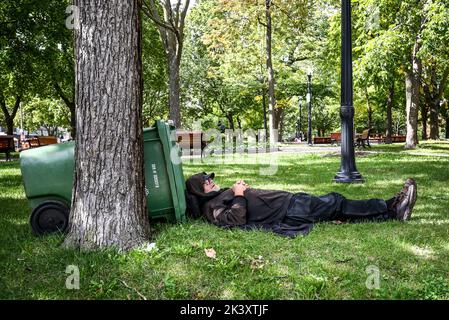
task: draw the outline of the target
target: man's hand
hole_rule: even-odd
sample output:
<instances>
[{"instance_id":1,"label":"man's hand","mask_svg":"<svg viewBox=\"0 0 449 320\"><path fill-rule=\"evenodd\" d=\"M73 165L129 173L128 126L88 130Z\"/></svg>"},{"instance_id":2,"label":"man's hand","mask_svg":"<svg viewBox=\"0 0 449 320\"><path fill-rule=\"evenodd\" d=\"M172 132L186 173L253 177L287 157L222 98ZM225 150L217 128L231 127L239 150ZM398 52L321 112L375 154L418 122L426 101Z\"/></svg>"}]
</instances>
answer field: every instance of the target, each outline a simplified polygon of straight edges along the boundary
<instances>
[{"instance_id":1,"label":"man's hand","mask_svg":"<svg viewBox=\"0 0 449 320\"><path fill-rule=\"evenodd\" d=\"M234 196L243 196L245 191L248 189L249 189L249 185L248 185L242 180L238 180L234 185L232 189L234 193Z\"/></svg>"}]
</instances>

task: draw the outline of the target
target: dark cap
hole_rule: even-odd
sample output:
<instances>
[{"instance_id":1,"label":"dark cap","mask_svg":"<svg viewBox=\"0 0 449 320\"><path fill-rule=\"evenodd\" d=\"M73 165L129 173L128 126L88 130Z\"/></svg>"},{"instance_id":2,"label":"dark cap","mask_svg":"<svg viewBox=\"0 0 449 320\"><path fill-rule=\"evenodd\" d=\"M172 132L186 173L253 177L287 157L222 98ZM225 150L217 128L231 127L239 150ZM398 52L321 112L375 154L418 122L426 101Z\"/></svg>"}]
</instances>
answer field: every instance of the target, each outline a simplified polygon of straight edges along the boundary
<instances>
[{"instance_id":1,"label":"dark cap","mask_svg":"<svg viewBox=\"0 0 449 320\"><path fill-rule=\"evenodd\" d=\"M205 174L204 177L204 181L205 181L209 179L214 179L215 177L215 173L213 172L209 174L206 174L204 171L203 174Z\"/></svg>"},{"instance_id":2,"label":"dark cap","mask_svg":"<svg viewBox=\"0 0 449 320\"><path fill-rule=\"evenodd\" d=\"M213 179L215 178L215 174L213 172L209 174L205 172L201 172L194 175L187 179L186 184L186 188L188 192L199 197L209 197L209 194L205 193L203 188L204 182L208 180L209 179Z\"/></svg>"}]
</instances>

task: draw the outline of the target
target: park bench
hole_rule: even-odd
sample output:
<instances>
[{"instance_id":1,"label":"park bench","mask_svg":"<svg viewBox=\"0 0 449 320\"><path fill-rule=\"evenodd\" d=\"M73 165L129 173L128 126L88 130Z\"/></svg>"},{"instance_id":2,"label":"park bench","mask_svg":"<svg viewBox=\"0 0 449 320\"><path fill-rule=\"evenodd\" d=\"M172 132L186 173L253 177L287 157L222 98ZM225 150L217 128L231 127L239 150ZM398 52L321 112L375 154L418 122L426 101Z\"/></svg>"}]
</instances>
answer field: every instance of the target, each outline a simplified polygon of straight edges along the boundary
<instances>
[{"instance_id":1,"label":"park bench","mask_svg":"<svg viewBox=\"0 0 449 320\"><path fill-rule=\"evenodd\" d=\"M14 138L14 136L10 135L0 135L0 151L1 153L5 153L6 157L6 161L10 161L11 160L10 153L15 151Z\"/></svg>"},{"instance_id":2,"label":"park bench","mask_svg":"<svg viewBox=\"0 0 449 320\"><path fill-rule=\"evenodd\" d=\"M385 137L382 136L384 135L376 135L378 136L370 137L369 138L370 143L372 141L376 142L378 144L385 143Z\"/></svg>"},{"instance_id":3,"label":"park bench","mask_svg":"<svg viewBox=\"0 0 449 320\"><path fill-rule=\"evenodd\" d=\"M40 136L38 137L28 138L22 141L22 146L21 150L27 150L25 149L35 148L52 144L58 144L57 137L53 136Z\"/></svg>"},{"instance_id":4,"label":"park bench","mask_svg":"<svg viewBox=\"0 0 449 320\"><path fill-rule=\"evenodd\" d=\"M331 144L339 145L341 142L341 132L334 132L330 134L331 142Z\"/></svg>"},{"instance_id":5,"label":"park bench","mask_svg":"<svg viewBox=\"0 0 449 320\"><path fill-rule=\"evenodd\" d=\"M361 147L366 148L366 144L370 149L371 147L369 140L371 130L370 128L363 131L362 134L356 136L356 140L355 145L357 147Z\"/></svg>"},{"instance_id":6,"label":"park bench","mask_svg":"<svg viewBox=\"0 0 449 320\"><path fill-rule=\"evenodd\" d=\"M406 136L402 135L392 135L392 137L391 138L393 143L398 142L406 142Z\"/></svg>"},{"instance_id":7,"label":"park bench","mask_svg":"<svg viewBox=\"0 0 449 320\"><path fill-rule=\"evenodd\" d=\"M202 152L207 145L207 141L204 140L204 132L200 131L195 131L177 130L176 133L176 137L178 145L180 146L182 150L189 150L189 155L192 151L194 152L195 150L200 151Z\"/></svg>"},{"instance_id":8,"label":"park bench","mask_svg":"<svg viewBox=\"0 0 449 320\"><path fill-rule=\"evenodd\" d=\"M332 142L331 137L314 137L313 139L313 143L316 144L330 144Z\"/></svg>"}]
</instances>

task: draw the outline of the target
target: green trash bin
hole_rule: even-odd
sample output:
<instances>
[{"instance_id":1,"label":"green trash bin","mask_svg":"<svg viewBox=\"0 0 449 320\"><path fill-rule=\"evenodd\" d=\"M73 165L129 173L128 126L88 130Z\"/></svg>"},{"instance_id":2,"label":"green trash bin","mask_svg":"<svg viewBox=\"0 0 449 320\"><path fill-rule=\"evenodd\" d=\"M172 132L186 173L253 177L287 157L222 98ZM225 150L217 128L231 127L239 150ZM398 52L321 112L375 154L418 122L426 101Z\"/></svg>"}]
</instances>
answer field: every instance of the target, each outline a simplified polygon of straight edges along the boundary
<instances>
[{"instance_id":1,"label":"green trash bin","mask_svg":"<svg viewBox=\"0 0 449 320\"><path fill-rule=\"evenodd\" d=\"M33 232L37 234L46 234L60 231L64 232L67 228L73 181L74 165L74 142L68 142L22 151L20 157L20 164L26 195L32 211L30 222ZM157 121L154 127L144 129L144 153L147 208L150 219L162 218L170 222L184 222L186 206L185 193L185 185L179 148L175 141L175 128L163 121Z\"/></svg>"}]
</instances>

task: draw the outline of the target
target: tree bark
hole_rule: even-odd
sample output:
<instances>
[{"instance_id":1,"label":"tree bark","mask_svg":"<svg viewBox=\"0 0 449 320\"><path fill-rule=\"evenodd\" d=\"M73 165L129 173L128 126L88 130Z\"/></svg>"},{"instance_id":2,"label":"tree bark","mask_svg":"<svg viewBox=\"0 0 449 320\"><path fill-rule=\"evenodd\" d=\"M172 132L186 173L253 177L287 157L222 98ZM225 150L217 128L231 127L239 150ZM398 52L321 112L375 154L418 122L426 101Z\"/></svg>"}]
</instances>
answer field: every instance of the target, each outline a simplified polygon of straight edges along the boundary
<instances>
[{"instance_id":1,"label":"tree bark","mask_svg":"<svg viewBox=\"0 0 449 320\"><path fill-rule=\"evenodd\" d=\"M237 116L236 121L237 119L238 129L242 129L241 120L239 116L238 118Z\"/></svg>"},{"instance_id":2,"label":"tree bark","mask_svg":"<svg viewBox=\"0 0 449 320\"><path fill-rule=\"evenodd\" d=\"M372 110L369 98L369 96L367 88L365 86L365 95L367 106L368 123L367 124L368 128L372 128Z\"/></svg>"},{"instance_id":3,"label":"tree bark","mask_svg":"<svg viewBox=\"0 0 449 320\"><path fill-rule=\"evenodd\" d=\"M274 124L274 128L278 129L278 140L279 142L282 141L283 127L282 129L283 124L284 110L283 108L276 108L274 111L274 115L273 120Z\"/></svg>"},{"instance_id":4,"label":"tree bark","mask_svg":"<svg viewBox=\"0 0 449 320\"><path fill-rule=\"evenodd\" d=\"M446 116L445 123L445 139L449 139L449 115L447 118Z\"/></svg>"},{"instance_id":5,"label":"tree bark","mask_svg":"<svg viewBox=\"0 0 449 320\"><path fill-rule=\"evenodd\" d=\"M430 113L429 111L430 119L430 131L429 135L430 139L437 140L439 139L439 104L440 102L438 98L438 101L433 101L430 105Z\"/></svg>"},{"instance_id":6,"label":"tree bark","mask_svg":"<svg viewBox=\"0 0 449 320\"><path fill-rule=\"evenodd\" d=\"M274 115L276 103L275 94L275 83L274 72L272 62L272 34L271 11L271 0L265 0L266 8L266 55L268 78L268 83L269 105L268 111L269 121L269 128L270 144L275 144L274 138L275 136L274 131L277 127L275 126L274 119Z\"/></svg>"},{"instance_id":7,"label":"tree bark","mask_svg":"<svg viewBox=\"0 0 449 320\"><path fill-rule=\"evenodd\" d=\"M180 62L181 56L176 53L177 50L181 51L181 47L176 42L176 38L173 36L169 38L170 43L166 49L167 53L168 67L169 91L169 114L170 118L174 123L177 129L181 127L180 95Z\"/></svg>"},{"instance_id":8,"label":"tree bark","mask_svg":"<svg viewBox=\"0 0 449 320\"><path fill-rule=\"evenodd\" d=\"M386 137L385 143L389 144L393 143L392 142L393 122L392 115L392 108L394 101L394 93L395 89L394 85L394 81L392 81L392 83L389 89L389 94L387 100L386 106L387 116Z\"/></svg>"},{"instance_id":9,"label":"tree bark","mask_svg":"<svg viewBox=\"0 0 449 320\"><path fill-rule=\"evenodd\" d=\"M449 67L446 68L439 83L437 79L436 68L434 65L430 70L430 87L427 83L425 87L426 99L428 102L430 113L430 139L439 140L439 121L440 105L443 99L444 93L448 79L449 73Z\"/></svg>"},{"instance_id":10,"label":"tree bark","mask_svg":"<svg viewBox=\"0 0 449 320\"><path fill-rule=\"evenodd\" d=\"M226 117L228 120L229 124L229 128L234 131L235 127L234 121L233 114L228 112L227 114L226 112Z\"/></svg>"},{"instance_id":11,"label":"tree bark","mask_svg":"<svg viewBox=\"0 0 449 320\"><path fill-rule=\"evenodd\" d=\"M421 108L421 113L422 131L422 140L427 140L427 129L428 113L428 109L426 104L422 104L420 108Z\"/></svg>"},{"instance_id":12,"label":"tree bark","mask_svg":"<svg viewBox=\"0 0 449 320\"><path fill-rule=\"evenodd\" d=\"M266 90L264 87L262 90L262 103L263 109L264 125L265 135L266 137L270 135L268 133L267 120L267 116L266 99Z\"/></svg>"},{"instance_id":13,"label":"tree bark","mask_svg":"<svg viewBox=\"0 0 449 320\"><path fill-rule=\"evenodd\" d=\"M13 135L14 131L14 120L16 116L18 110L20 106L21 98L20 94L16 96L15 103L14 105L11 114L9 111L5 100L3 96L3 94L0 98L0 107L4 114L5 120L7 127L7 135Z\"/></svg>"},{"instance_id":14,"label":"tree bark","mask_svg":"<svg viewBox=\"0 0 449 320\"><path fill-rule=\"evenodd\" d=\"M405 149L414 149L418 143L417 136L417 122L418 118L419 98L419 91L417 87L416 80L412 70L406 72L406 124L407 128L406 141Z\"/></svg>"},{"instance_id":15,"label":"tree bark","mask_svg":"<svg viewBox=\"0 0 449 320\"><path fill-rule=\"evenodd\" d=\"M76 84L76 125L75 172L69 226L70 230L65 242L66 246L89 249L113 247L122 251L130 249L147 241L149 234L149 227L145 197L143 146L143 131L141 118L142 106L142 78L140 0L123 1L119 0L100 1L90 0L77 0L76 4L80 11L80 29L75 32Z\"/></svg>"},{"instance_id":16,"label":"tree bark","mask_svg":"<svg viewBox=\"0 0 449 320\"><path fill-rule=\"evenodd\" d=\"M420 79L422 67L421 65L421 61L418 57L417 54L420 48L420 39L419 35L418 35L413 48L411 59L411 68L408 68L406 72L406 111L407 115L406 117L407 129L405 149L415 149L418 143L417 133L418 115L420 96Z\"/></svg>"},{"instance_id":17,"label":"tree bark","mask_svg":"<svg viewBox=\"0 0 449 320\"><path fill-rule=\"evenodd\" d=\"M449 111L447 108L447 100L444 99L442 105L443 115L445 119L445 139L449 139Z\"/></svg>"}]
</instances>

